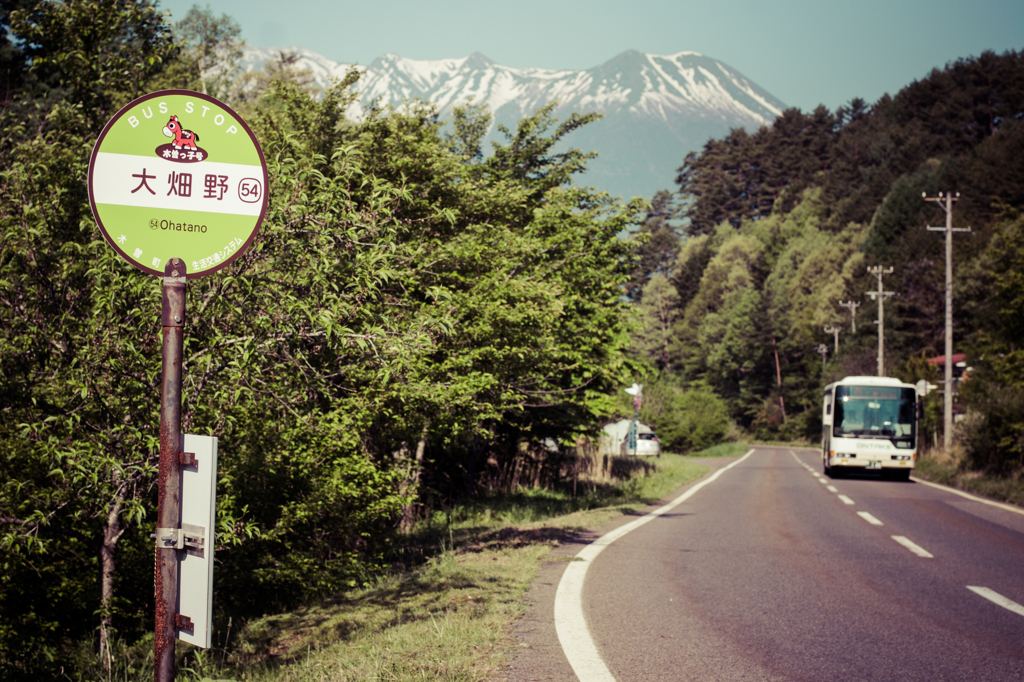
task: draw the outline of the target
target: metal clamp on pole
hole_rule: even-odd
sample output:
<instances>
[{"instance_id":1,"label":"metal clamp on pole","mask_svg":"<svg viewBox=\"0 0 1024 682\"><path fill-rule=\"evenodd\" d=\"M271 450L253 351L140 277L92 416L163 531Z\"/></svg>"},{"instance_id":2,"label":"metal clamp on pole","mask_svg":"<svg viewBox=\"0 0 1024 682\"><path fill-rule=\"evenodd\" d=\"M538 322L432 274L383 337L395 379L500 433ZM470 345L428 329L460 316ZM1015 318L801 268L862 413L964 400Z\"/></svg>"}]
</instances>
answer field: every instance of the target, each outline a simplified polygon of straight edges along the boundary
<instances>
[{"instance_id":1,"label":"metal clamp on pole","mask_svg":"<svg viewBox=\"0 0 1024 682\"><path fill-rule=\"evenodd\" d=\"M186 283L186 268L184 262L176 258L168 263L163 282L163 302L161 316L162 327L183 327L185 323L185 304L184 300Z\"/></svg>"},{"instance_id":2,"label":"metal clamp on pole","mask_svg":"<svg viewBox=\"0 0 1024 682\"><path fill-rule=\"evenodd\" d=\"M156 548L165 549L185 550L190 554L202 557L206 546L206 528L188 523L183 523L181 528L156 528Z\"/></svg>"},{"instance_id":3,"label":"metal clamp on pole","mask_svg":"<svg viewBox=\"0 0 1024 682\"><path fill-rule=\"evenodd\" d=\"M203 557L206 544L206 529L203 527L182 522L183 547L189 555Z\"/></svg>"},{"instance_id":4,"label":"metal clamp on pole","mask_svg":"<svg viewBox=\"0 0 1024 682\"><path fill-rule=\"evenodd\" d=\"M182 549L184 546L184 535L176 528L156 528L156 547L159 549Z\"/></svg>"}]
</instances>

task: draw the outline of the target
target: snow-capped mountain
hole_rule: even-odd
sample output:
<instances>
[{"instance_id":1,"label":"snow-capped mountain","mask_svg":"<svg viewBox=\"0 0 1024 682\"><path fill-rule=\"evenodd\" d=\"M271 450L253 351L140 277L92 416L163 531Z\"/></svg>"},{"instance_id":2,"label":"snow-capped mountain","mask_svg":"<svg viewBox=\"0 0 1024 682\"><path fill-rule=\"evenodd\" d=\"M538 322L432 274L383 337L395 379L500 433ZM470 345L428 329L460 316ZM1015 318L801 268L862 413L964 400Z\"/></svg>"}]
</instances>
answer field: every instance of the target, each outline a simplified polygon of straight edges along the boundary
<instances>
[{"instance_id":1,"label":"snow-capped mountain","mask_svg":"<svg viewBox=\"0 0 1024 682\"><path fill-rule=\"evenodd\" d=\"M688 152L701 148L708 139L726 134L733 127L744 127L751 131L771 122L786 106L730 66L692 51L663 56L627 51L599 66L579 72L499 66L478 52L465 58L437 60L411 60L389 53L363 68L357 87L361 101L350 114L358 116L364 104L374 100L396 106L414 98L436 103L444 116L453 106L470 101L487 104L497 122L514 129L518 120L549 102L559 101L556 115L561 119L573 112L600 112L605 117L569 135L568 145L600 153L578 182L608 190L614 195L651 197L656 190L673 188L675 172ZM241 64L245 70L258 69L284 52L298 55L297 68L310 70L319 87L342 75L351 67L298 47L275 49L248 47Z\"/></svg>"}]
</instances>

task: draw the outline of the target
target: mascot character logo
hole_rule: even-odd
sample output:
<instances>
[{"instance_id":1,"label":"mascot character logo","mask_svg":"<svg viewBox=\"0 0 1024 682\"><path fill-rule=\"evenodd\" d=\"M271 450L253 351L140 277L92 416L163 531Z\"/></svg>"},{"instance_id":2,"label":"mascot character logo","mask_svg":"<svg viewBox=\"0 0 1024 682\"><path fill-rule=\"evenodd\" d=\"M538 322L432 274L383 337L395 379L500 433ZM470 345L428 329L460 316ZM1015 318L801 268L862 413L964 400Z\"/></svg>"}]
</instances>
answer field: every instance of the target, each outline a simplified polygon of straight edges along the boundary
<instances>
[{"instance_id":1,"label":"mascot character logo","mask_svg":"<svg viewBox=\"0 0 1024 682\"><path fill-rule=\"evenodd\" d=\"M195 150L197 148L196 144L199 140L199 136L192 131L183 129L178 120L178 116L172 115L170 119L163 129L163 134L168 137L174 140L172 144L175 149L183 149L183 148Z\"/></svg>"}]
</instances>

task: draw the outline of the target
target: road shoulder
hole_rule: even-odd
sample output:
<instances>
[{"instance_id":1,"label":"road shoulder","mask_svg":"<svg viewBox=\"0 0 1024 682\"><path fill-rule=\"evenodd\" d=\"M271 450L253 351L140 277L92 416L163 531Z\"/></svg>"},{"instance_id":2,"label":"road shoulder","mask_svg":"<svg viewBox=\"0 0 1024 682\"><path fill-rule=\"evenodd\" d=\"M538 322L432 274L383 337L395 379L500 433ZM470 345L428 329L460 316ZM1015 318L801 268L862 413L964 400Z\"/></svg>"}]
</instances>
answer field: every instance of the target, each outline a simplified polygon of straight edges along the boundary
<instances>
[{"instance_id":1,"label":"road shoulder","mask_svg":"<svg viewBox=\"0 0 1024 682\"><path fill-rule=\"evenodd\" d=\"M580 533L552 550L540 568L537 576L526 595L527 612L513 627L512 636L519 648L505 672L505 678L511 682L556 681L575 681L576 677L561 648L554 624L554 602L557 588L568 563L587 545L606 534L662 506L740 458L741 457L695 458L693 462L709 468L702 477L674 490L656 503L626 514L597 529Z\"/></svg>"}]
</instances>

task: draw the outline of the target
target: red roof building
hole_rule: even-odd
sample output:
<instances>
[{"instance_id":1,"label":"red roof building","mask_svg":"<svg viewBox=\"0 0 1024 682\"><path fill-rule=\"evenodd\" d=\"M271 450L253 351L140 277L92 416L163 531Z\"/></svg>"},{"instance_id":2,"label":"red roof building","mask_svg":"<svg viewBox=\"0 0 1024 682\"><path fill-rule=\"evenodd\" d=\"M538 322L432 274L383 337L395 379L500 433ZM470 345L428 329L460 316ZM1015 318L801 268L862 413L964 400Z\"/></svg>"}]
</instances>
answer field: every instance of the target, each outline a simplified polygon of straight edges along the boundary
<instances>
[{"instance_id":1,"label":"red roof building","mask_svg":"<svg viewBox=\"0 0 1024 682\"><path fill-rule=\"evenodd\" d=\"M945 354L937 356L928 359L928 362L939 367L944 367L945 363ZM955 367L960 363L966 361L966 353L958 353L952 355L952 361Z\"/></svg>"}]
</instances>

